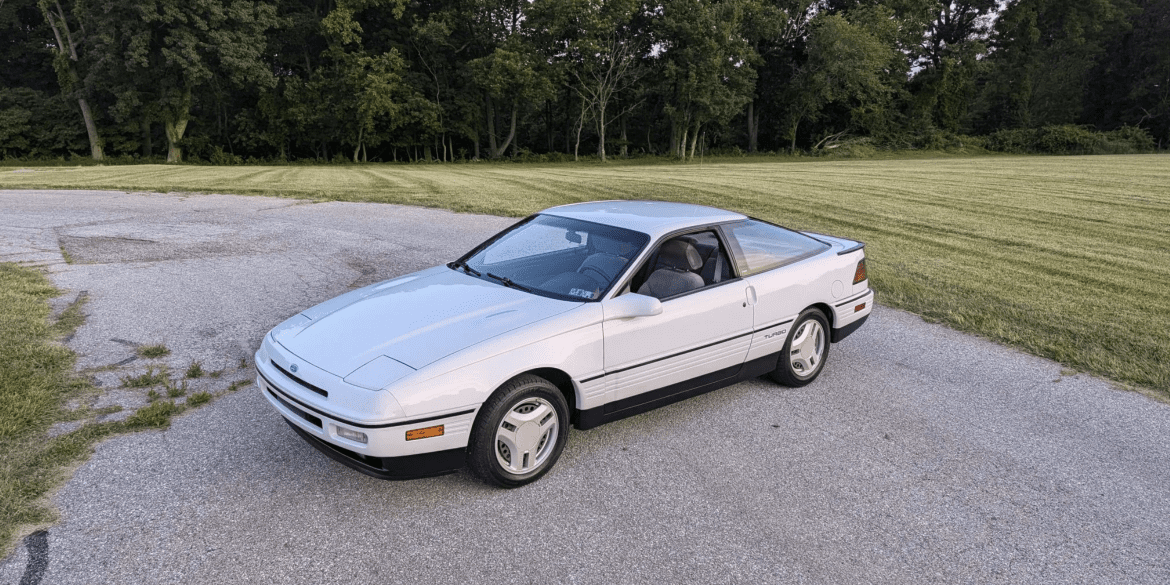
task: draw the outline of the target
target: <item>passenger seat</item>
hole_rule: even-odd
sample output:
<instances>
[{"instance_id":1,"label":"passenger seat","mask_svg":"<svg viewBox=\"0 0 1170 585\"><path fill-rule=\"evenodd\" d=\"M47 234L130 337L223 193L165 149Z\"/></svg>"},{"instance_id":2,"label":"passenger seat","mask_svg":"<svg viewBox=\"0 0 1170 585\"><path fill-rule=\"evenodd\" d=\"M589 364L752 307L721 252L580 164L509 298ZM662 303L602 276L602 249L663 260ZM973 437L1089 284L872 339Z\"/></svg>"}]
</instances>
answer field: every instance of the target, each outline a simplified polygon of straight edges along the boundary
<instances>
[{"instance_id":1,"label":"passenger seat","mask_svg":"<svg viewBox=\"0 0 1170 585\"><path fill-rule=\"evenodd\" d=\"M658 254L657 268L638 289L636 293L663 299L704 287L704 278L694 271L703 266L702 258L694 246L685 240L675 239L664 243Z\"/></svg>"}]
</instances>

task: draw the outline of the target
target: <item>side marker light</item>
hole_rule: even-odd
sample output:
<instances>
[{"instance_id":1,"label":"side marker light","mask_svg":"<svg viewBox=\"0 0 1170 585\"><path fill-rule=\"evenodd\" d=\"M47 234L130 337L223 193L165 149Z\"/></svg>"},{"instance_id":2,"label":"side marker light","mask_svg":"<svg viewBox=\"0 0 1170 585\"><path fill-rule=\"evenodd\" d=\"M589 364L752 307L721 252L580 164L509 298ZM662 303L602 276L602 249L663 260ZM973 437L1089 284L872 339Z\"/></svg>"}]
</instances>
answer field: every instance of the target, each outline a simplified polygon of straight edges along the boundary
<instances>
[{"instance_id":1,"label":"side marker light","mask_svg":"<svg viewBox=\"0 0 1170 585\"><path fill-rule=\"evenodd\" d=\"M410 430L406 431L405 437L407 441L440 436L444 435L444 425L435 426Z\"/></svg>"}]
</instances>

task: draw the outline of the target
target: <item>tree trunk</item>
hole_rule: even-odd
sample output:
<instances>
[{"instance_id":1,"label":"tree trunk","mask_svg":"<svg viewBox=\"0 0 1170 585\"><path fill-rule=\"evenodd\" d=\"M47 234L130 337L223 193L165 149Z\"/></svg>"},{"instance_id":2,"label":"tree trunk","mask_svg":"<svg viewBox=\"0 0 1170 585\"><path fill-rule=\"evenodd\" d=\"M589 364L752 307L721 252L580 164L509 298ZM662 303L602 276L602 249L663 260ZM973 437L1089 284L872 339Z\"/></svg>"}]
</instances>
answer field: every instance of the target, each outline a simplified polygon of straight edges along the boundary
<instances>
[{"instance_id":1,"label":"tree trunk","mask_svg":"<svg viewBox=\"0 0 1170 585\"><path fill-rule=\"evenodd\" d=\"M681 138L675 148L677 154L679 158L685 161L686 159L686 144L689 128L684 126L681 134Z\"/></svg>"},{"instance_id":2,"label":"tree trunk","mask_svg":"<svg viewBox=\"0 0 1170 585\"><path fill-rule=\"evenodd\" d=\"M356 163L358 162L358 156L362 146L362 140L364 128L359 128L359 133L356 146L353 155L353 162Z\"/></svg>"},{"instance_id":3,"label":"tree trunk","mask_svg":"<svg viewBox=\"0 0 1170 585\"><path fill-rule=\"evenodd\" d=\"M140 122L140 125L142 133L142 154L144 158L148 158L152 156L153 153L151 129L151 124L148 118L143 117Z\"/></svg>"},{"instance_id":4,"label":"tree trunk","mask_svg":"<svg viewBox=\"0 0 1170 585\"><path fill-rule=\"evenodd\" d=\"M690 147L690 158L692 161L695 153L696 145L698 141L701 124L696 121L692 135ZM685 149L685 143L684 146Z\"/></svg>"},{"instance_id":5,"label":"tree trunk","mask_svg":"<svg viewBox=\"0 0 1170 585\"><path fill-rule=\"evenodd\" d=\"M363 163L368 162L367 155L366 147L364 143L363 142L362 149L362 161Z\"/></svg>"},{"instance_id":6,"label":"tree trunk","mask_svg":"<svg viewBox=\"0 0 1170 585\"><path fill-rule=\"evenodd\" d=\"M677 156L678 134L678 124L676 120L671 120L670 149L669 156Z\"/></svg>"},{"instance_id":7,"label":"tree trunk","mask_svg":"<svg viewBox=\"0 0 1170 585\"><path fill-rule=\"evenodd\" d=\"M620 156L627 159L628 155L627 123L627 117L623 115L621 118L621 130L620 139L622 143L621 145Z\"/></svg>"},{"instance_id":8,"label":"tree trunk","mask_svg":"<svg viewBox=\"0 0 1170 585\"><path fill-rule=\"evenodd\" d=\"M754 153L757 151L758 143L758 118L755 113L754 100L748 103L747 108L748 142L748 153Z\"/></svg>"},{"instance_id":9,"label":"tree trunk","mask_svg":"<svg viewBox=\"0 0 1170 585\"><path fill-rule=\"evenodd\" d=\"M495 115L492 101L490 94L486 96L487 122L487 128L489 140L489 155L492 159L497 157L497 145L495 129Z\"/></svg>"},{"instance_id":10,"label":"tree trunk","mask_svg":"<svg viewBox=\"0 0 1170 585\"><path fill-rule=\"evenodd\" d=\"M474 139L474 159L479 161L480 157L480 143L478 127Z\"/></svg>"},{"instance_id":11,"label":"tree trunk","mask_svg":"<svg viewBox=\"0 0 1170 585\"><path fill-rule=\"evenodd\" d=\"M518 111L518 100L513 101L509 134L498 150L493 150L492 157L494 158L498 158L503 155L508 147L512 142L515 136Z\"/></svg>"},{"instance_id":12,"label":"tree trunk","mask_svg":"<svg viewBox=\"0 0 1170 585\"><path fill-rule=\"evenodd\" d=\"M551 100L546 100L546 128L547 150L550 154L554 150L553 127Z\"/></svg>"},{"instance_id":13,"label":"tree trunk","mask_svg":"<svg viewBox=\"0 0 1170 585\"><path fill-rule=\"evenodd\" d=\"M89 106L85 98L79 98L78 100L87 132L91 148L91 154L93 159L99 161L104 157L100 138Z\"/></svg>"},{"instance_id":14,"label":"tree trunk","mask_svg":"<svg viewBox=\"0 0 1170 585\"><path fill-rule=\"evenodd\" d=\"M168 118L165 122L165 127L168 143L168 149L167 162L181 162L183 153L181 147L177 144L182 138L188 122L188 111L185 109L172 118Z\"/></svg>"},{"instance_id":15,"label":"tree trunk","mask_svg":"<svg viewBox=\"0 0 1170 585\"><path fill-rule=\"evenodd\" d=\"M598 128L599 140L598 153L599 157L603 163L606 162L605 139L605 109L599 105L598 110Z\"/></svg>"},{"instance_id":16,"label":"tree trunk","mask_svg":"<svg viewBox=\"0 0 1170 585\"><path fill-rule=\"evenodd\" d=\"M429 144L423 146L424 152L424 157L427 163L432 162L432 154L431 147Z\"/></svg>"},{"instance_id":17,"label":"tree trunk","mask_svg":"<svg viewBox=\"0 0 1170 585\"><path fill-rule=\"evenodd\" d=\"M579 119L579 122L576 134L576 140L573 152L575 162L579 160L578 155L580 142L586 115L586 111L583 103Z\"/></svg>"}]
</instances>

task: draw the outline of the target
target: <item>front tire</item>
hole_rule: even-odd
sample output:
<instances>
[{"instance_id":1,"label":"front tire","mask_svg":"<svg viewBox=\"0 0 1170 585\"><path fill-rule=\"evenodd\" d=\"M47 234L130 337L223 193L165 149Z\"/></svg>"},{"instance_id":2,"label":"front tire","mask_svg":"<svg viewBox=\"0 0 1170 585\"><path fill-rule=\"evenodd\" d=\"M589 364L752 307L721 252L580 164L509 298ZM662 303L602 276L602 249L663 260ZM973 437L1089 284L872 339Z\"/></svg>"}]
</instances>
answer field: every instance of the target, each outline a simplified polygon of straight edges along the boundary
<instances>
[{"instance_id":1,"label":"front tire","mask_svg":"<svg viewBox=\"0 0 1170 585\"><path fill-rule=\"evenodd\" d=\"M781 353L775 370L771 373L771 377L778 383L791 387L802 387L816 379L823 370L829 354L830 342L828 321L823 312L818 309L807 309L796 319Z\"/></svg>"},{"instance_id":2,"label":"front tire","mask_svg":"<svg viewBox=\"0 0 1170 585\"><path fill-rule=\"evenodd\" d=\"M519 487L535 481L547 473L559 458L567 440L569 421L568 405L563 395L556 386L544 379L533 375L523 375L510 380L494 392L485 402L473 427L469 443L468 464L473 473L488 483L507 488Z\"/></svg>"}]
</instances>

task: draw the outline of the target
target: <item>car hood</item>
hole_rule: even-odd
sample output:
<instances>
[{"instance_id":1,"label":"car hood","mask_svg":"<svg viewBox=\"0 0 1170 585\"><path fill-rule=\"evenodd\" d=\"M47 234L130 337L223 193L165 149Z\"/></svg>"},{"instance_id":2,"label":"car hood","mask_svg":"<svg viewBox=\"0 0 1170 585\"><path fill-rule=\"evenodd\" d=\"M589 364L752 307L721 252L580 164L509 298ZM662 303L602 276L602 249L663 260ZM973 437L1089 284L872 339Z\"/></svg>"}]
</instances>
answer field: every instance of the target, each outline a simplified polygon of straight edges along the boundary
<instances>
[{"instance_id":1,"label":"car hood","mask_svg":"<svg viewBox=\"0 0 1170 585\"><path fill-rule=\"evenodd\" d=\"M302 313L310 319L304 326L274 333L274 338L289 351L307 362L332 374L344 377L380 356L387 356L417 370L437 360L475 344L574 308L582 304L548 298L503 286L443 267L357 290L314 307Z\"/></svg>"}]
</instances>

